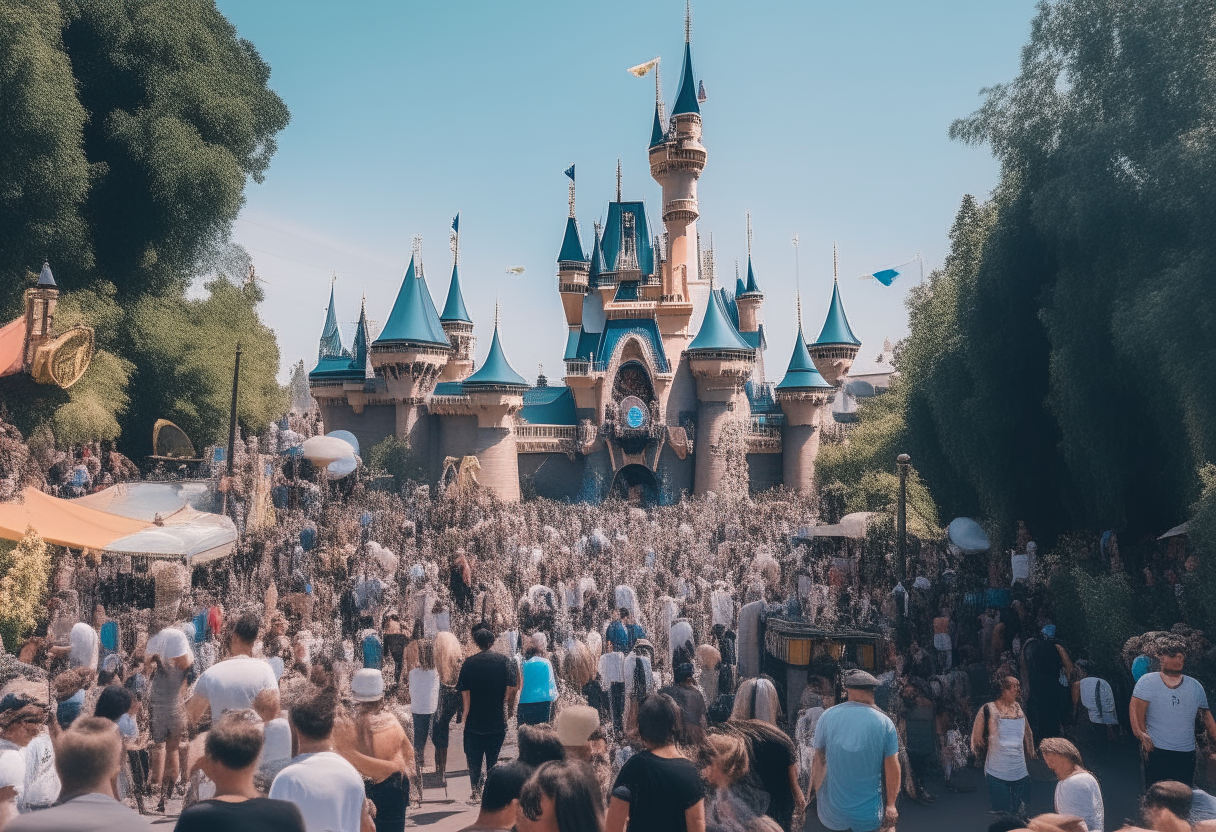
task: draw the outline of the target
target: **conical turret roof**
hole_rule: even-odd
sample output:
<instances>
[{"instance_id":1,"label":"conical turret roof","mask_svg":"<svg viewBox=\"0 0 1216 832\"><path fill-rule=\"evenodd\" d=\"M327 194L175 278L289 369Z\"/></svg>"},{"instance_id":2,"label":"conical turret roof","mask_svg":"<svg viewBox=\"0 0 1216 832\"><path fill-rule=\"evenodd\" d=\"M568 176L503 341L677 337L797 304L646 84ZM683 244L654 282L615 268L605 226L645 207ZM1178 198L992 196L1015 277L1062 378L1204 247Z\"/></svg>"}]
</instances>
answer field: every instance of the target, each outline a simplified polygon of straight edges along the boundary
<instances>
[{"instance_id":1,"label":"conical turret roof","mask_svg":"<svg viewBox=\"0 0 1216 832\"><path fill-rule=\"evenodd\" d=\"M511 387L516 386L526 388L530 386L527 381L512 368L506 358L500 342L499 330L496 324L492 341L485 361L478 370L462 382L463 387L475 387L479 386L496 387Z\"/></svg>"},{"instance_id":2,"label":"conical turret roof","mask_svg":"<svg viewBox=\"0 0 1216 832\"><path fill-rule=\"evenodd\" d=\"M748 260L746 288L738 294L763 294L759 288L754 273L751 257L749 253Z\"/></svg>"},{"instance_id":3,"label":"conical turret roof","mask_svg":"<svg viewBox=\"0 0 1216 832\"><path fill-rule=\"evenodd\" d=\"M461 322L472 323L464 303L458 272L458 264L454 263L447 297L443 311L440 317L441 322Z\"/></svg>"},{"instance_id":4,"label":"conical turret roof","mask_svg":"<svg viewBox=\"0 0 1216 832\"><path fill-rule=\"evenodd\" d=\"M366 298L361 302L361 309L352 350L352 369L364 371L365 377L370 377L375 374L366 372L370 367L368 360L368 351L370 344L370 336L366 308Z\"/></svg>"},{"instance_id":5,"label":"conical turret roof","mask_svg":"<svg viewBox=\"0 0 1216 832\"><path fill-rule=\"evenodd\" d=\"M339 357L345 354L343 348L337 317L335 299L333 286L331 284L331 292L326 319L320 339L318 358ZM50 271L44 268L44 274Z\"/></svg>"},{"instance_id":6,"label":"conical turret roof","mask_svg":"<svg viewBox=\"0 0 1216 832\"><path fill-rule=\"evenodd\" d=\"M818 389L829 390L833 389L816 369L809 354L806 344L802 328L800 323L793 351L785 376L776 388L780 390L797 389Z\"/></svg>"},{"instance_id":7,"label":"conical turret roof","mask_svg":"<svg viewBox=\"0 0 1216 832\"><path fill-rule=\"evenodd\" d=\"M687 349L689 351L720 351L724 350L753 351L752 347L745 341L731 322L719 292L711 291L705 314L697 335Z\"/></svg>"},{"instance_id":8,"label":"conical turret roof","mask_svg":"<svg viewBox=\"0 0 1216 832\"><path fill-rule=\"evenodd\" d=\"M587 262L588 260L582 248L577 223L574 217L568 217L562 246L558 258L558 262Z\"/></svg>"},{"instance_id":9,"label":"conical turret roof","mask_svg":"<svg viewBox=\"0 0 1216 832\"><path fill-rule=\"evenodd\" d=\"M860 346L861 342L854 335L848 322L844 307L840 296L838 282L834 281L831 303L824 325L815 344L820 345L847 345Z\"/></svg>"},{"instance_id":10,"label":"conical turret roof","mask_svg":"<svg viewBox=\"0 0 1216 832\"><path fill-rule=\"evenodd\" d=\"M37 283L39 287L56 287L57 285L49 266L49 262L44 261Z\"/></svg>"},{"instance_id":11,"label":"conical turret roof","mask_svg":"<svg viewBox=\"0 0 1216 832\"><path fill-rule=\"evenodd\" d=\"M686 42L680 88L673 110L673 116L688 113L700 113L699 104L697 98L697 86L694 78L692 64L690 43Z\"/></svg>"},{"instance_id":12,"label":"conical turret roof","mask_svg":"<svg viewBox=\"0 0 1216 832\"><path fill-rule=\"evenodd\" d=\"M402 342L450 346L444 333L424 278L417 276L413 257L412 256L397 297L384 328L375 343Z\"/></svg>"},{"instance_id":13,"label":"conical turret roof","mask_svg":"<svg viewBox=\"0 0 1216 832\"><path fill-rule=\"evenodd\" d=\"M743 281L740 277L736 279L735 294L736 298L746 293L747 290Z\"/></svg>"},{"instance_id":14,"label":"conical turret roof","mask_svg":"<svg viewBox=\"0 0 1216 832\"><path fill-rule=\"evenodd\" d=\"M652 129L652 134L649 147L654 147L664 142L665 134L661 121L659 104L656 103Z\"/></svg>"}]
</instances>

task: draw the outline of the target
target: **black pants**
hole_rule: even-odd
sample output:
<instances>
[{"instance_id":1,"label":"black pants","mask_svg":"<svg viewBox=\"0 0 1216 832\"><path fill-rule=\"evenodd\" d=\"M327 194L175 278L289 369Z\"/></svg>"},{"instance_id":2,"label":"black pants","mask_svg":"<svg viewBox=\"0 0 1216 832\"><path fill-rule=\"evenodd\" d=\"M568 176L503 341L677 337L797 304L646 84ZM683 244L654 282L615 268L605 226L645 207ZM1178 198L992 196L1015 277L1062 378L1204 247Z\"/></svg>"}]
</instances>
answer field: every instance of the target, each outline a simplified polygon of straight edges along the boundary
<instances>
[{"instance_id":1,"label":"black pants","mask_svg":"<svg viewBox=\"0 0 1216 832\"><path fill-rule=\"evenodd\" d=\"M539 725L549 723L550 719L552 703L548 702L538 702L534 703L520 703L517 708L517 721L519 725Z\"/></svg>"},{"instance_id":2,"label":"black pants","mask_svg":"<svg viewBox=\"0 0 1216 832\"><path fill-rule=\"evenodd\" d=\"M365 794L376 807L375 825L377 832L400 832L404 829L408 802L409 781L398 771L379 783L365 782Z\"/></svg>"},{"instance_id":3,"label":"black pants","mask_svg":"<svg viewBox=\"0 0 1216 832\"><path fill-rule=\"evenodd\" d=\"M463 737L463 746L466 757L471 784L474 789L479 788L481 783L482 767L482 761L484 756L486 772L496 764L506 735L505 730L489 734L483 734L471 732L466 728Z\"/></svg>"},{"instance_id":4,"label":"black pants","mask_svg":"<svg viewBox=\"0 0 1216 832\"><path fill-rule=\"evenodd\" d=\"M1149 754L1144 764L1144 776L1146 789L1157 782L1171 780L1181 782L1193 788L1196 756L1196 751L1182 752L1155 748Z\"/></svg>"},{"instance_id":5,"label":"black pants","mask_svg":"<svg viewBox=\"0 0 1216 832\"><path fill-rule=\"evenodd\" d=\"M425 758L425 749L427 740L430 730L433 714L413 714L413 733L414 751L420 767Z\"/></svg>"},{"instance_id":6,"label":"black pants","mask_svg":"<svg viewBox=\"0 0 1216 832\"><path fill-rule=\"evenodd\" d=\"M623 732L624 728L625 692L625 686L623 682L612 682L610 685L610 694L614 728L619 733Z\"/></svg>"}]
</instances>

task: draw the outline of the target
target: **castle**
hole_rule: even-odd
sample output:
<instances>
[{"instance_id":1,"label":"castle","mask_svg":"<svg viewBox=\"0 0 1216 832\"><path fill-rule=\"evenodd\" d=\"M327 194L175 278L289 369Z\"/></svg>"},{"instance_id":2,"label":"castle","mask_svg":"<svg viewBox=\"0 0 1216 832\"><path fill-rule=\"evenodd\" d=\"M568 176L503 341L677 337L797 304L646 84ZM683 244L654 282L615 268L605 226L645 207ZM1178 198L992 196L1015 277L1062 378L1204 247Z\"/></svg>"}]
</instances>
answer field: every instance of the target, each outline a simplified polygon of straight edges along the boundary
<instances>
[{"instance_id":1,"label":"castle","mask_svg":"<svg viewBox=\"0 0 1216 832\"><path fill-rule=\"evenodd\" d=\"M474 366L474 326L462 298L457 244L444 310L437 312L417 255L411 261L382 332L371 340L365 299L352 347L343 346L332 291L315 370L308 377L327 429L351 430L365 449L389 436L404 438L420 454L432 483L445 487L456 481L461 461L476 457L478 483L506 500L520 500L522 481L529 493L557 499L599 501L612 494L647 503L720 490L745 458L748 484L754 492L782 484L796 491L811 490L822 419L831 419L826 405L847 374L860 346L848 323L836 283L819 338L807 344L801 326L783 379L773 386L765 381L764 295L754 273L749 245L746 277L736 277L734 290L714 286L712 251L700 250L697 182L708 160L687 25L679 94L668 118L658 93L648 151L651 175L661 185L663 234L652 238L645 203L622 200L619 169L616 200L609 203L605 224L595 225L590 252L585 251L575 216L574 183L571 173L570 210L557 260L557 285L568 326L564 386L529 383L510 366L496 325L482 366Z\"/></svg>"}]
</instances>

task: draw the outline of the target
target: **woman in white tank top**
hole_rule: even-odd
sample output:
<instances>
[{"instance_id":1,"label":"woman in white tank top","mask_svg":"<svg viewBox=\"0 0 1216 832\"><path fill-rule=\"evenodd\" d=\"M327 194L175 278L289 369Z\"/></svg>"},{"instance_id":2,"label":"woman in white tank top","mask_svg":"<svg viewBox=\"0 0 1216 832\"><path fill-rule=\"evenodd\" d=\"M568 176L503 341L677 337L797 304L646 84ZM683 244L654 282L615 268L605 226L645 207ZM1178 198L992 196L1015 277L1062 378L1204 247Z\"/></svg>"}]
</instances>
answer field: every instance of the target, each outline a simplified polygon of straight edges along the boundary
<instances>
[{"instance_id":1,"label":"woman in white tank top","mask_svg":"<svg viewBox=\"0 0 1216 832\"><path fill-rule=\"evenodd\" d=\"M992 811L1022 815L1028 802L1030 782L1026 759L1035 757L1035 747L1032 733L1018 699L1021 688L1017 677L1007 676L1000 680L1001 693L997 700L982 707L976 717L971 740L973 752L985 761L985 771Z\"/></svg>"}]
</instances>

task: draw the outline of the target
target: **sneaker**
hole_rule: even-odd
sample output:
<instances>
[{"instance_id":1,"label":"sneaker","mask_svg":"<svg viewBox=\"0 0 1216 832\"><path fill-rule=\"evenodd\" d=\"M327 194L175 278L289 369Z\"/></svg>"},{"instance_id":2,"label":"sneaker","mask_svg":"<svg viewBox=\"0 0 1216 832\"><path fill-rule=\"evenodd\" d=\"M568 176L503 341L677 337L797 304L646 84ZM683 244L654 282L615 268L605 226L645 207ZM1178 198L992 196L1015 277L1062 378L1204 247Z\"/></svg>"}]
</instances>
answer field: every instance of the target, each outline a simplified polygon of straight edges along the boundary
<instances>
[{"instance_id":1,"label":"sneaker","mask_svg":"<svg viewBox=\"0 0 1216 832\"><path fill-rule=\"evenodd\" d=\"M480 805L481 801L481 788L477 787L472 790L471 795L468 801L471 805Z\"/></svg>"}]
</instances>

